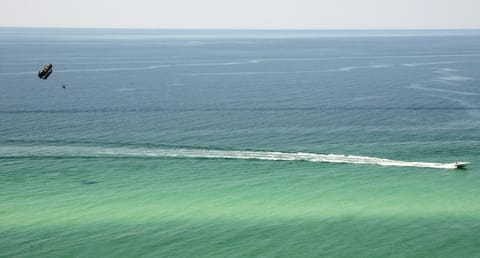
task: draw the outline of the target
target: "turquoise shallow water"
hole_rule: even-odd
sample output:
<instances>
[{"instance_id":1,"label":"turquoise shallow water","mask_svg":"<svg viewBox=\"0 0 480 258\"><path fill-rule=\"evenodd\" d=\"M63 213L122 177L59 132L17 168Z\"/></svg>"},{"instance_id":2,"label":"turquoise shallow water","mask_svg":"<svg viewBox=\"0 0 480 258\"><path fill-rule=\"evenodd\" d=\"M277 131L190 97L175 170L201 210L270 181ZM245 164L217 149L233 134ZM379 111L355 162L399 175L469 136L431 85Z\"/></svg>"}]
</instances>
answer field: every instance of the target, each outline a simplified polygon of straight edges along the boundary
<instances>
[{"instance_id":1,"label":"turquoise shallow water","mask_svg":"<svg viewBox=\"0 0 480 258\"><path fill-rule=\"evenodd\" d=\"M479 87L480 33L476 31L323 32L319 31L204 31L0 29L0 229L0 256L11 257L197 256L208 257L242 256L423 257L476 257L480 250L480 179L478 166L480 159L480 92ZM47 81L39 80L35 73L45 63L54 63L54 73ZM471 162L466 170L449 169L454 161Z\"/></svg>"}]
</instances>

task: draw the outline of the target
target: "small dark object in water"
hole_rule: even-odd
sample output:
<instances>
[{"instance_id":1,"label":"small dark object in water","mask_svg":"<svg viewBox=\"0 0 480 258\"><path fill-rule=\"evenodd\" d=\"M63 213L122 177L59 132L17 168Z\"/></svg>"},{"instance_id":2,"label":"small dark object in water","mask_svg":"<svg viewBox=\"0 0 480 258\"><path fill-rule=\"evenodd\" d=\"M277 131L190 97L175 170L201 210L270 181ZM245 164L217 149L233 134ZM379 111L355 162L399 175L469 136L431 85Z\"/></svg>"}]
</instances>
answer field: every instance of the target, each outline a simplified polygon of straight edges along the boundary
<instances>
[{"instance_id":1,"label":"small dark object in water","mask_svg":"<svg viewBox=\"0 0 480 258\"><path fill-rule=\"evenodd\" d=\"M465 169L466 167L469 163L467 162L455 162L454 164L457 169Z\"/></svg>"},{"instance_id":2,"label":"small dark object in water","mask_svg":"<svg viewBox=\"0 0 480 258\"><path fill-rule=\"evenodd\" d=\"M96 181L82 180L81 183L85 185L90 185L97 184L97 182Z\"/></svg>"},{"instance_id":3,"label":"small dark object in water","mask_svg":"<svg viewBox=\"0 0 480 258\"><path fill-rule=\"evenodd\" d=\"M66 85L64 83L62 86L63 89L66 89Z\"/></svg>"},{"instance_id":4,"label":"small dark object in water","mask_svg":"<svg viewBox=\"0 0 480 258\"><path fill-rule=\"evenodd\" d=\"M45 64L43 68L38 72L38 77L45 80L46 79L48 78L53 71L53 65L51 64Z\"/></svg>"}]
</instances>

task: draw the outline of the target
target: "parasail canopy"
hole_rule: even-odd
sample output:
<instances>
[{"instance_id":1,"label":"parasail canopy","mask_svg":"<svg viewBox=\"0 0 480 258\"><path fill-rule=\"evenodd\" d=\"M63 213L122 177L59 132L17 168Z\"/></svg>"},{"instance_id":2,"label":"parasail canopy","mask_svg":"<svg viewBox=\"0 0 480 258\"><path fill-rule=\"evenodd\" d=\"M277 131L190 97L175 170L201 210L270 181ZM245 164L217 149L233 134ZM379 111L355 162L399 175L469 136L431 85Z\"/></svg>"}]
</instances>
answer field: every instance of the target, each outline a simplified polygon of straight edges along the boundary
<instances>
[{"instance_id":1,"label":"parasail canopy","mask_svg":"<svg viewBox=\"0 0 480 258\"><path fill-rule=\"evenodd\" d=\"M45 64L43 68L38 72L38 77L45 80L46 79L48 78L53 71L53 65L51 64Z\"/></svg>"}]
</instances>

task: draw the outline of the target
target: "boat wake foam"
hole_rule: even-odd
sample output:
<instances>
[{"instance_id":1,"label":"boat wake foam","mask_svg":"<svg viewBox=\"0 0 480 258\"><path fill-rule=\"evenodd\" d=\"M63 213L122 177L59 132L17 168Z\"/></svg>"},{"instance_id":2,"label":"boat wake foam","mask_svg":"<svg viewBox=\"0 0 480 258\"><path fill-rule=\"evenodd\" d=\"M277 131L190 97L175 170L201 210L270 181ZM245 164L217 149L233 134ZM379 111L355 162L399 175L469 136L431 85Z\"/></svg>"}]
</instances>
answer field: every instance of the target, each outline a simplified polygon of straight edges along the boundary
<instances>
[{"instance_id":1,"label":"boat wake foam","mask_svg":"<svg viewBox=\"0 0 480 258\"><path fill-rule=\"evenodd\" d=\"M372 157L335 154L321 154L298 152L294 153L270 151L246 151L224 150L201 149L137 148L115 147L97 147L75 146L0 146L0 158L31 157L63 157L67 158L74 157L131 157L188 158L221 159L232 159L282 161L300 161L326 163L369 164L367 165L373 165L403 167L436 168L441 169L453 169L458 168L458 163L440 163L403 161ZM468 163L460 163L465 165Z\"/></svg>"}]
</instances>

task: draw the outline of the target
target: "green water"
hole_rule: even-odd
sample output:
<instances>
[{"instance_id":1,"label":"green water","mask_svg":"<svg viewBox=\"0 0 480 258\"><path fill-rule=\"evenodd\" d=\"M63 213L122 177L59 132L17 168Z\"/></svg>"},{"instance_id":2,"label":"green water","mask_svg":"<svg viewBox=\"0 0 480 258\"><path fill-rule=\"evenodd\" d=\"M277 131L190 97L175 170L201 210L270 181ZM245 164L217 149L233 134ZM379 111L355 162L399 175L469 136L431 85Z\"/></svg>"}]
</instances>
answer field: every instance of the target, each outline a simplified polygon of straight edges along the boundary
<instances>
[{"instance_id":1,"label":"green water","mask_svg":"<svg viewBox=\"0 0 480 258\"><path fill-rule=\"evenodd\" d=\"M2 208L0 223L4 239L0 244L1 254L7 257L22 256L118 256L127 257L148 255L155 256L351 256L359 257L402 256L477 256L480 208L478 178L465 171L458 172L417 169L406 171L400 169L351 165L323 165L293 162L265 161L212 160L144 159L140 160L78 159L27 160L30 168L21 167L18 161L2 161L14 169L2 176L1 202ZM47 164L49 169L41 168Z\"/></svg>"}]
</instances>

